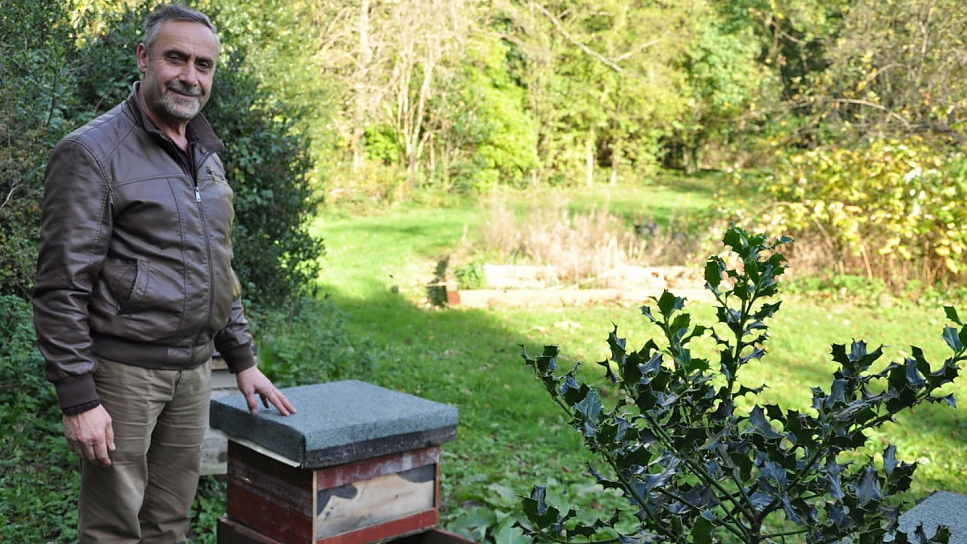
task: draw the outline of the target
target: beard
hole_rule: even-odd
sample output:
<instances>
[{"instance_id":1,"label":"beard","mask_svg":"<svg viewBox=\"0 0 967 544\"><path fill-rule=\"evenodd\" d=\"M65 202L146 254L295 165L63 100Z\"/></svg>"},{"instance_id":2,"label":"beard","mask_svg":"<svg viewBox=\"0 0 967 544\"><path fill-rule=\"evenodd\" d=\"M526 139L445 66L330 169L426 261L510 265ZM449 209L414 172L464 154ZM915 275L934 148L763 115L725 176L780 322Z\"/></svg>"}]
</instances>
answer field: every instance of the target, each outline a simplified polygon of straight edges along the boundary
<instances>
[{"instance_id":1,"label":"beard","mask_svg":"<svg viewBox=\"0 0 967 544\"><path fill-rule=\"evenodd\" d=\"M165 85L165 92L161 95L160 105L165 112L174 118L185 120L191 120L197 115L208 100L200 86L189 87L174 83L169 83Z\"/></svg>"}]
</instances>

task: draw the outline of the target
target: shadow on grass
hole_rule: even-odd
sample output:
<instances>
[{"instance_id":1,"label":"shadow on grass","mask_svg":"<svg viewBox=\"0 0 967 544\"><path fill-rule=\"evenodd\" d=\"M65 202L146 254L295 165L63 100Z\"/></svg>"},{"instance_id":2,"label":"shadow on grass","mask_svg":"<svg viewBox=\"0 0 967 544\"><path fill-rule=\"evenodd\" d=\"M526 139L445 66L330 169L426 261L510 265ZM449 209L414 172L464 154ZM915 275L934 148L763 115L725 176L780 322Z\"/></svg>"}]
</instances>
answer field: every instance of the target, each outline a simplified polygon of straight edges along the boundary
<instances>
[{"instance_id":1,"label":"shadow on grass","mask_svg":"<svg viewBox=\"0 0 967 544\"><path fill-rule=\"evenodd\" d=\"M456 406L461 414L457 443L447 447L468 464L459 470L470 470L489 481L513 481L523 477L528 483L541 483L533 478L540 474L561 474L562 470L580 473L586 456L578 438L519 357L519 344L523 343L531 354L539 353L542 343L538 335L511 329L508 313L485 310L427 308L416 306L401 296L387 292L368 300L347 299L333 293L332 300L354 317L352 328L368 349L379 351L380 363L370 378L374 383ZM963 410L930 405L902 415L898 425L888 424L871 436L869 454L881 453L887 441L897 444L904 461L926 460L914 482L918 494L937 489L967 488L967 470L961 464L967 431ZM829 388L835 366L831 361L828 344L813 346L814 352L794 361L788 352L803 352L795 322L803 316L795 313L788 322L778 323L765 360L748 368L744 379L750 386L769 385L759 403L775 402L789 409L810 410L810 387ZM883 364L898 358L884 354ZM779 339L786 336L794 338L790 343ZM562 358L561 367L573 364Z\"/></svg>"},{"instance_id":2,"label":"shadow on grass","mask_svg":"<svg viewBox=\"0 0 967 544\"><path fill-rule=\"evenodd\" d=\"M521 343L531 352L541 349L523 334L510 330L487 311L418 307L406 298L387 290L368 299L353 299L330 290L328 298L348 316L345 328L354 340L355 351L364 350L377 361L370 375L359 378L381 386L452 405L459 410L457 441L444 447L472 464L479 472L497 480L527 476L548 470L557 471L559 463L573 463L584 456L577 433L565 425L564 415L547 395L519 355Z\"/></svg>"}]
</instances>

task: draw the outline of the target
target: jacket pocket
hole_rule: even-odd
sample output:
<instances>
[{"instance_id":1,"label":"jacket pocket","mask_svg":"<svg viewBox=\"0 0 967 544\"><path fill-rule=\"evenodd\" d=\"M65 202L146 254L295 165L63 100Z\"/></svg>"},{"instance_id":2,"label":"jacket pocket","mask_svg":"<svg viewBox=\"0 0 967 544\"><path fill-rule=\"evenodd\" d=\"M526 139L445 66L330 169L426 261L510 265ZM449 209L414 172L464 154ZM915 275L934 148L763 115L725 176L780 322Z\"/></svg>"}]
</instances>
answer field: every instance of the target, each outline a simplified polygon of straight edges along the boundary
<instances>
[{"instance_id":1,"label":"jacket pocket","mask_svg":"<svg viewBox=\"0 0 967 544\"><path fill-rule=\"evenodd\" d=\"M119 259L107 259L104 266L103 273L108 281L112 292L117 302L119 314L131 313L139 309L147 291L150 275L150 263L141 260Z\"/></svg>"}]
</instances>

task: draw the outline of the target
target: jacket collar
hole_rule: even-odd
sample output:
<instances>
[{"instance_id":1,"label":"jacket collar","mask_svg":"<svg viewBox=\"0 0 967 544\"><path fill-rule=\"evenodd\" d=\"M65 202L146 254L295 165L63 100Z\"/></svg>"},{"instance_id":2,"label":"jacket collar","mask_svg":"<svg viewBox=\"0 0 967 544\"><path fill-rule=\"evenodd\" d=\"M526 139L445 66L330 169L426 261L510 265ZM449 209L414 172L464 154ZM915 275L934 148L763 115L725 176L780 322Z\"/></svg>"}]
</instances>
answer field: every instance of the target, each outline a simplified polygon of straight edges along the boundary
<instances>
[{"instance_id":1,"label":"jacket collar","mask_svg":"<svg viewBox=\"0 0 967 544\"><path fill-rule=\"evenodd\" d=\"M207 152L219 152L224 148L224 144L215 134L211 126L201 112L200 113L188 123L188 137ZM132 112L137 124L147 131L163 138L167 138L142 109L138 97L138 92L140 81L134 83L132 92L125 102Z\"/></svg>"}]
</instances>

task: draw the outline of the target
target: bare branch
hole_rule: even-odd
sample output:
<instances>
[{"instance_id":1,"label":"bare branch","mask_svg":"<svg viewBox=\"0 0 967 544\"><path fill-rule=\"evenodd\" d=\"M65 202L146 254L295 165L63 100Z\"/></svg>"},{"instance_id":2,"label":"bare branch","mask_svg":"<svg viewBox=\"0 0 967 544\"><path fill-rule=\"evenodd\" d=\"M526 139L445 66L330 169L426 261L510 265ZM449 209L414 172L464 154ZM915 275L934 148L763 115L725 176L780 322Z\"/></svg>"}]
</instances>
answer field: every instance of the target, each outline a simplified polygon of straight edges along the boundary
<instances>
[{"instance_id":1,"label":"bare branch","mask_svg":"<svg viewBox=\"0 0 967 544\"><path fill-rule=\"evenodd\" d=\"M637 47L619 56L615 60L616 62L620 62L625 60L634 55L647 48L657 44L661 41L661 38L656 38L656 39L645 42L641 44Z\"/></svg>"},{"instance_id":2,"label":"bare branch","mask_svg":"<svg viewBox=\"0 0 967 544\"><path fill-rule=\"evenodd\" d=\"M532 5L542 12L551 22L555 27L565 38L582 51L596 59L618 73L623 73L625 70L614 62L593 50L585 44L578 40L567 31L560 22L551 12L541 5L533 2Z\"/></svg>"},{"instance_id":3,"label":"bare branch","mask_svg":"<svg viewBox=\"0 0 967 544\"><path fill-rule=\"evenodd\" d=\"M912 127L910 121L898 113L880 104L864 100L832 97L824 97L816 99L821 102L840 102L858 105L875 109L885 112L888 116L901 122L908 130Z\"/></svg>"},{"instance_id":4,"label":"bare branch","mask_svg":"<svg viewBox=\"0 0 967 544\"><path fill-rule=\"evenodd\" d=\"M6 197L0 206L0 209L4 208L8 204L12 198L15 191L23 184L14 184L10 189Z\"/></svg>"}]
</instances>

